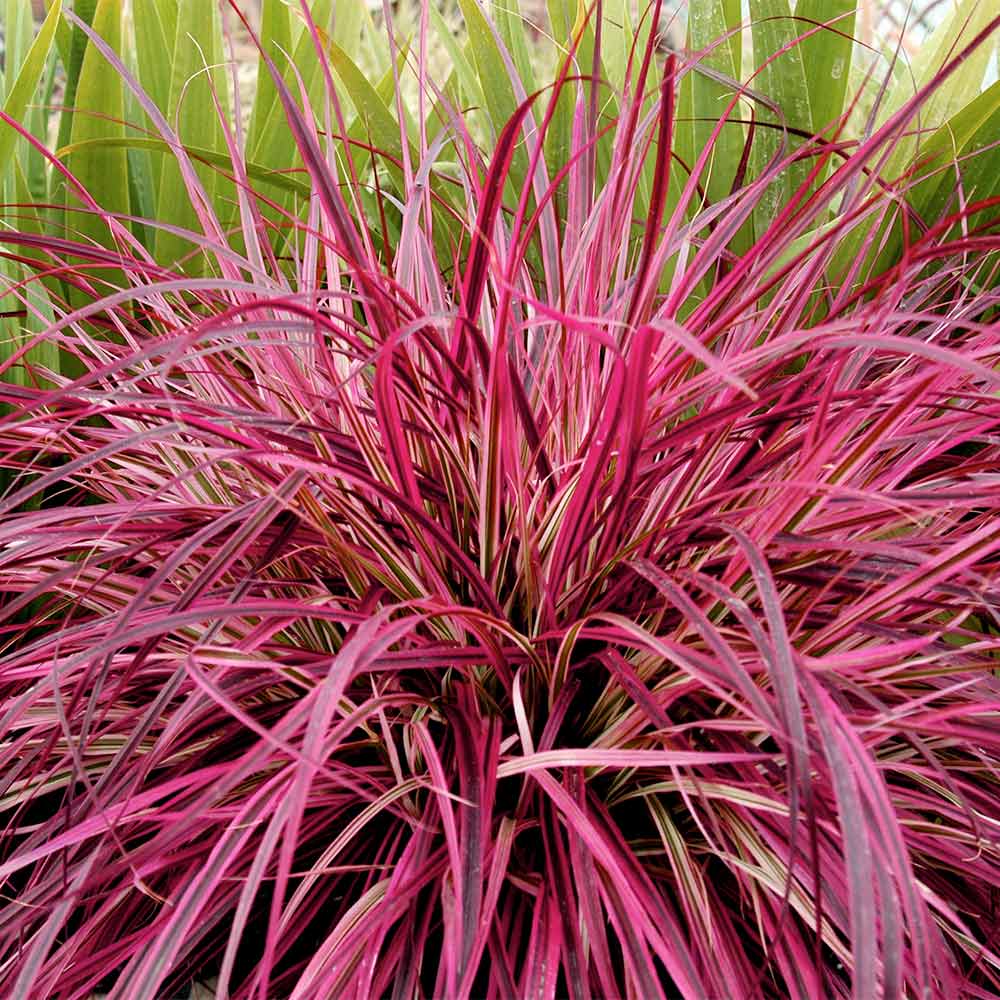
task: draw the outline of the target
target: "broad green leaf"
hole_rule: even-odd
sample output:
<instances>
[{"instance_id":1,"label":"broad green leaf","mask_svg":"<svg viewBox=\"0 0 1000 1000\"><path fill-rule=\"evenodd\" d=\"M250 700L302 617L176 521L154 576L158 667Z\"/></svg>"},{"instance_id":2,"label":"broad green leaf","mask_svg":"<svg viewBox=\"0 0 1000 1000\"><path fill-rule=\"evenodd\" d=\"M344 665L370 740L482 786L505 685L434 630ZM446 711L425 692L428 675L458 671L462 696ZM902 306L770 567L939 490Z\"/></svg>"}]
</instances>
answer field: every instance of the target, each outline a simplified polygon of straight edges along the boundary
<instances>
[{"instance_id":1,"label":"broad green leaf","mask_svg":"<svg viewBox=\"0 0 1000 1000\"><path fill-rule=\"evenodd\" d=\"M569 50L572 38L573 27L576 21L578 4L576 0L547 0L547 10L551 27L552 38L560 49L559 62Z\"/></svg>"},{"instance_id":2,"label":"broad green leaf","mask_svg":"<svg viewBox=\"0 0 1000 1000\"><path fill-rule=\"evenodd\" d=\"M43 149L51 148L51 134L54 117L53 107L57 97L57 77L61 71L56 44L50 48L36 102L28 108L27 127ZM42 151L33 144L21 143L20 154L32 199L39 205L47 204L48 196L50 165Z\"/></svg>"},{"instance_id":3,"label":"broad green leaf","mask_svg":"<svg viewBox=\"0 0 1000 1000\"><path fill-rule=\"evenodd\" d=\"M534 76L530 51L525 32L525 22L517 0L493 0L492 9L493 21L511 57L526 93L531 94L535 89Z\"/></svg>"},{"instance_id":4,"label":"broad green leaf","mask_svg":"<svg viewBox=\"0 0 1000 1000\"><path fill-rule=\"evenodd\" d=\"M136 59L139 81L146 93L161 111L166 112L169 105L171 78L170 61L164 57L164 53L171 51L176 28L176 0L132 0ZM130 148L128 152L130 191L135 215L145 218L155 215L164 159L159 156L151 157L147 151ZM146 117L143 112L137 110L134 95L127 94L126 98L131 120L141 121ZM136 234L149 245L155 237L144 227L136 227ZM155 131L149 121L150 131Z\"/></svg>"},{"instance_id":5,"label":"broad green leaf","mask_svg":"<svg viewBox=\"0 0 1000 1000\"><path fill-rule=\"evenodd\" d=\"M318 0L310 6L319 42L332 67L340 58L341 68L350 79L335 93L348 123L355 116L358 92L363 92L366 100L373 89L370 82L372 74L361 69L357 62L361 49L360 41L363 27L374 31L364 0ZM315 38L304 24L300 14L287 22L289 32L284 41L286 22L278 9L264 11L268 19L262 30L261 42L290 91L298 99L304 87L314 114L320 123L325 122L328 105L327 84ZM282 106L265 60L258 59L258 89L248 132L247 153L255 164L276 171L287 171L302 165L295 144L289 140ZM300 212L308 199L309 190L303 190L276 198L285 211ZM385 126L388 102L382 98L373 113L381 126ZM356 122L351 134L354 139L367 139L362 125ZM290 63L280 48L293 52ZM392 91L392 73L388 69L388 88ZM274 214L270 208L262 207L265 217ZM359 91L360 80L366 85Z\"/></svg>"},{"instance_id":6,"label":"broad green leaf","mask_svg":"<svg viewBox=\"0 0 1000 1000\"><path fill-rule=\"evenodd\" d=\"M123 80L96 47L87 45L78 82L71 132L72 141L78 143L100 137L125 138ZM113 214L129 214L127 161L124 150L113 148L92 148L68 158L69 169L102 209ZM115 52L122 53L123 0L99 0L94 16L93 29ZM110 242L107 225L100 217L87 213L72 213L67 223L85 237L106 245Z\"/></svg>"},{"instance_id":7,"label":"broad green leaf","mask_svg":"<svg viewBox=\"0 0 1000 1000\"><path fill-rule=\"evenodd\" d=\"M281 72L287 83L290 83L288 69L284 64L292 51L292 26L288 6L281 0L263 0L261 15L260 42L263 53L273 60L277 69ZM262 54L258 58L258 70L255 96L246 143L247 153L254 159L258 158L262 141L268 137L266 128L273 123L274 111L279 102L277 91L269 69Z\"/></svg>"},{"instance_id":8,"label":"broad green leaf","mask_svg":"<svg viewBox=\"0 0 1000 1000\"><path fill-rule=\"evenodd\" d=\"M299 163L295 144L288 140L282 107L265 61L258 58L258 86L248 131L247 154L256 164L276 170L288 171ZM276 46L285 29L280 14L275 13L273 23L268 21L269 36L260 38L264 49L274 61L276 68L293 94L298 96L300 86L304 85L315 113L322 119L325 100L325 82L312 33L289 20L289 38L294 39L291 64ZM357 9L360 0L346 0L338 5L334 28L332 0L318 0L312 5L311 12L324 46L335 37L356 38L361 17Z\"/></svg>"},{"instance_id":9,"label":"broad green leaf","mask_svg":"<svg viewBox=\"0 0 1000 1000\"><path fill-rule=\"evenodd\" d=\"M827 25L800 43L801 58L808 71L806 75L813 133L818 134L828 128L844 114L845 95L851 68L856 7L856 0L799 0L795 9L798 33L804 34L815 27L809 21Z\"/></svg>"},{"instance_id":10,"label":"broad green leaf","mask_svg":"<svg viewBox=\"0 0 1000 1000\"><path fill-rule=\"evenodd\" d=\"M459 0L469 38L469 43L495 136L499 134L505 124L515 113L518 103L511 80L509 72L487 19L476 0ZM527 170L525 163L520 176Z\"/></svg>"},{"instance_id":11,"label":"broad green leaf","mask_svg":"<svg viewBox=\"0 0 1000 1000\"><path fill-rule=\"evenodd\" d=\"M30 187L30 182L21 165L20 160L14 159L11 163L11 176L16 201L18 205L17 228L29 233L40 234L45 231L46 221L43 209L44 202L37 201ZM45 259L45 254L41 251L35 251L30 248L24 247L17 252L26 256L36 257L41 260Z\"/></svg>"},{"instance_id":12,"label":"broad green leaf","mask_svg":"<svg viewBox=\"0 0 1000 1000\"><path fill-rule=\"evenodd\" d=\"M341 47L332 42L328 46L330 64L358 111L348 130L349 139L371 144L376 150L386 153L393 160L401 160L403 133L407 134L408 149L412 164L418 164L417 129L406 112L402 129L396 117L394 101L394 77L390 68L374 87L364 73ZM383 156L379 165L385 169L390 186L399 194L403 193L403 179L401 170ZM431 188L444 199L456 198L456 192L432 173L430 180ZM447 230L446 226L436 227L434 237L440 253L448 253ZM359 175L364 175L369 170L370 156L366 151L359 154L352 152ZM399 215L391 204L384 204L383 208L391 229ZM408 50L404 48L399 54L399 66L404 65Z\"/></svg>"},{"instance_id":13,"label":"broad green leaf","mask_svg":"<svg viewBox=\"0 0 1000 1000\"><path fill-rule=\"evenodd\" d=\"M27 52L19 71L7 91L3 107L6 114L17 121L23 120L28 103L36 93L44 72L58 22L61 16L61 0L56 0ZM3 125L0 129L0 164L6 164L11 160L19 136L13 128Z\"/></svg>"},{"instance_id":14,"label":"broad green leaf","mask_svg":"<svg viewBox=\"0 0 1000 1000\"><path fill-rule=\"evenodd\" d=\"M424 124L428 145L432 144L443 128L449 125L446 103L453 108L458 105L460 88L457 78L457 72L452 68L444 85L439 88L443 96L434 101L427 112ZM451 160L454 143L447 143L439 156Z\"/></svg>"},{"instance_id":15,"label":"broad green leaf","mask_svg":"<svg viewBox=\"0 0 1000 1000\"><path fill-rule=\"evenodd\" d=\"M611 30L611 48L624 43L623 38L630 32L627 5L623 2L621 11L609 12L605 9L596 81L592 79L596 38L590 19L596 15L596 9L584 0L549 0L547 5L552 36L558 43L557 62L552 71L558 76L569 55L574 40L579 40L568 75L587 78L566 86L559 95L545 139L545 157L552 175L568 162L572 152L573 123L578 101L582 100L589 111L592 90L597 89L597 105L600 117L611 118L617 114L617 102L614 93L610 93L604 83L609 77L604 62L608 41L605 31ZM598 172L607 167L610 157L609 151L612 140L610 136L598 146L596 155ZM556 205L562 206L563 194L557 192ZM619 12L625 21L617 20ZM622 65L621 72L622 81L625 71ZM513 166L520 166L516 158Z\"/></svg>"},{"instance_id":16,"label":"broad green leaf","mask_svg":"<svg viewBox=\"0 0 1000 1000\"><path fill-rule=\"evenodd\" d=\"M984 91L974 90L949 118L926 137L918 148L915 138L906 142L911 161L902 160L902 152L895 153L884 173L891 178L903 173L909 165L923 179L909 182L906 199L922 219L935 220L945 211L957 188L956 167L946 165L957 163L966 197L980 199L994 192L993 173L1000 165L1000 159L990 147L996 142L1000 125L1000 83L995 83ZM873 244L882 248L877 255L871 253L862 273L873 267L886 266L897 259L902 247L902 232L897 221L890 232L887 222L882 224L880 234ZM866 232L863 227L849 234L838 250L835 272L847 266L857 253Z\"/></svg>"},{"instance_id":17,"label":"broad green leaf","mask_svg":"<svg viewBox=\"0 0 1000 1000\"><path fill-rule=\"evenodd\" d=\"M86 50L89 48L87 35L79 27L74 27L70 33L68 41L68 61L65 51L63 57L66 73L65 87L63 101L64 110L61 116L58 137L58 145L65 145L70 141L72 124L73 111L76 101L76 92ZM89 26L93 25L98 0L74 0L73 13L80 20Z\"/></svg>"},{"instance_id":18,"label":"broad green leaf","mask_svg":"<svg viewBox=\"0 0 1000 1000\"><path fill-rule=\"evenodd\" d=\"M797 20L792 19L789 0L749 0L754 65L757 71L750 85L773 101L780 111L780 118L758 105L755 109L757 126L751 158L754 177L759 176L780 150L787 156L799 143L783 130L787 127L808 130L812 121L807 84L800 45L796 42L800 33ZM791 194L809 174L807 164L797 164L782 173L763 195L754 213L755 234L759 237L774 219L780 206L787 203Z\"/></svg>"},{"instance_id":19,"label":"broad green leaf","mask_svg":"<svg viewBox=\"0 0 1000 1000\"><path fill-rule=\"evenodd\" d=\"M883 123L917 93L932 82L944 66L953 59L985 29L997 12L994 4L981 0L966 0L953 6L950 13L918 51L909 70L898 74L879 113L878 124ZM945 81L927 96L909 130L925 135L942 125L972 99L982 92L985 73L997 46L998 35L996 31L985 43L980 45ZM912 160L921 144L916 133L900 138L885 171L886 176L893 177L903 170Z\"/></svg>"},{"instance_id":20,"label":"broad green leaf","mask_svg":"<svg viewBox=\"0 0 1000 1000\"><path fill-rule=\"evenodd\" d=\"M27 51L31 44L33 33L33 22L31 6L23 0L6 0L4 12L4 65L5 75L12 78L17 74Z\"/></svg>"},{"instance_id":21,"label":"broad green leaf","mask_svg":"<svg viewBox=\"0 0 1000 1000\"><path fill-rule=\"evenodd\" d=\"M32 307L23 323L24 336L30 338L42 332L48 324L54 321L54 313L46 288L40 280L28 280L31 276L27 266L22 266L22 275L25 281L25 293ZM27 365L37 365L54 372L60 371L60 349L54 341L47 339L42 341L28 351L25 357ZM28 208L20 221L20 227L26 231L41 234L45 228L44 217ZM26 179L21 172L19 165L15 164L15 178L18 201L27 206L32 202ZM39 258L44 260L44 254L38 253ZM35 256L29 252L26 256Z\"/></svg>"},{"instance_id":22,"label":"broad green leaf","mask_svg":"<svg viewBox=\"0 0 1000 1000\"><path fill-rule=\"evenodd\" d=\"M227 85L222 67L222 45L221 26L217 9L213 4L207 15L204 0L179 0L173 49L170 90L167 119L182 142L217 150L223 150L222 132L215 101L227 110ZM172 157L164 162L159 182L159 196L156 215L159 220L198 232L202 227L179 165ZM224 228L232 211L232 185L224 182L216 171L202 167L197 169L198 176ZM181 237L161 231L155 236L155 255L160 262L171 263L190 252L191 245ZM188 269L196 274L203 266L200 256L189 263ZM204 29L194 35L191 28L196 25Z\"/></svg>"},{"instance_id":23,"label":"broad green leaf","mask_svg":"<svg viewBox=\"0 0 1000 1000\"><path fill-rule=\"evenodd\" d=\"M0 259L0 302L4 303L0 308L4 311L13 311L22 308L20 300L5 294L6 286L20 283L20 295L28 300L25 316L0 317L0 363L6 361L30 339L42 331L46 323L53 320L52 307L42 281L32 279L31 266L6 259ZM16 384L30 384L38 379L28 377L28 367L39 366L55 372L59 372L59 349L53 340L43 340L25 354L23 358L2 374L3 381ZM32 197L18 159L12 159L9 180L12 185L14 199L23 206L18 211L17 228L24 232L39 234L43 232L45 222L32 207ZM43 260L43 254L23 247L18 253Z\"/></svg>"},{"instance_id":24,"label":"broad green leaf","mask_svg":"<svg viewBox=\"0 0 1000 1000\"><path fill-rule=\"evenodd\" d=\"M45 141L49 116L44 107L49 103L55 70L54 43L59 25L63 23L61 0L54 1L37 33L32 39L32 22L27 5L20 5L19 24L11 19L11 4L7 5L5 26L11 33L7 35L6 66L3 109L14 120L20 122L37 138ZM41 234L46 221L37 206L47 202L47 172L44 157L20 137L14 128L0 123L0 202L15 204L9 224L25 232ZM35 321L29 316L5 318L0 325L0 359L7 357L22 344L22 335L37 329ZM51 345L30 351L27 361L54 368L59 354ZM10 282L22 281L31 276L27 266L4 260L3 275ZM20 248L19 255L41 259L44 255L29 248ZM23 367L5 374L7 380L22 381ZM22 294L33 294L31 289L24 288ZM39 296L45 293L39 284ZM17 307L14 303L4 309Z\"/></svg>"},{"instance_id":25,"label":"broad green leaf","mask_svg":"<svg viewBox=\"0 0 1000 1000\"><path fill-rule=\"evenodd\" d=\"M970 201L990 197L995 191L1000 158L994 145L1000 133L1000 82L996 82L938 128L924 143L919 154L919 172L925 178L910 186L906 199L920 217L927 222L940 219L948 209L951 201L957 209L956 195L959 177L966 200ZM899 258L903 244L902 233L898 226L885 238L885 245L879 256L880 265L887 266Z\"/></svg>"},{"instance_id":26,"label":"broad green leaf","mask_svg":"<svg viewBox=\"0 0 1000 1000\"><path fill-rule=\"evenodd\" d=\"M446 52L456 80L469 104L475 107L485 107L485 97L476 70L467 57L464 47L457 42L451 30L433 3L429 8L430 22L434 30L438 43L442 45Z\"/></svg>"},{"instance_id":27,"label":"broad green leaf","mask_svg":"<svg viewBox=\"0 0 1000 1000\"><path fill-rule=\"evenodd\" d=\"M601 59L605 69L607 80L615 91L620 93L623 89L629 56L635 34L631 9L632 5L626 0L607 0L604 4L604 22L602 26Z\"/></svg>"},{"instance_id":28,"label":"broad green leaf","mask_svg":"<svg viewBox=\"0 0 1000 1000\"><path fill-rule=\"evenodd\" d=\"M372 86L365 74L345 51L337 43L330 42L329 53L331 65L358 110L356 122L361 136L369 137L374 146L398 159L402 156L402 145L401 130L394 113L376 87Z\"/></svg>"},{"instance_id":29,"label":"broad green leaf","mask_svg":"<svg viewBox=\"0 0 1000 1000\"><path fill-rule=\"evenodd\" d=\"M35 61L39 51L31 5L21 0L6 0L5 6L0 6L0 24L3 30L3 65L0 69L0 107L4 107L8 97L12 98L13 116L27 131L44 145L48 141L49 109L55 69L49 26L45 26L45 46L49 51L43 54L39 66ZM12 147L0 150L0 164L10 164L10 154L16 155L30 183L29 191L39 203L47 201L47 175L44 156L31 143L16 141ZM0 189L0 202L13 200L13 190L8 183L6 194ZM23 97L25 84L30 88L26 106L19 98ZM3 171L0 167L0 188L3 188ZM7 179L12 183L13 174L8 170ZM0 126L6 132L6 126Z\"/></svg>"},{"instance_id":30,"label":"broad green leaf","mask_svg":"<svg viewBox=\"0 0 1000 1000\"><path fill-rule=\"evenodd\" d=\"M965 149L966 157L961 166L963 190L968 201L980 201L996 197L1000 192L1000 151L995 145L1000 128L1000 108L984 124ZM996 207L972 214L965 224L970 228L991 224L996 220Z\"/></svg>"},{"instance_id":31,"label":"broad green leaf","mask_svg":"<svg viewBox=\"0 0 1000 1000\"><path fill-rule=\"evenodd\" d=\"M980 149L996 141L1000 134L995 131L996 114L1000 108L1000 82L996 82L957 112L925 141L920 150L921 172L930 174L926 180L914 186L907 198L920 215L926 219L937 218L949 198L955 193L955 169L941 169L945 164L956 161L964 154L974 154ZM963 176L977 172L981 161L988 157L990 150L985 157L976 155L965 159L959 166Z\"/></svg>"},{"instance_id":32,"label":"broad green leaf","mask_svg":"<svg viewBox=\"0 0 1000 1000\"><path fill-rule=\"evenodd\" d=\"M376 27L372 14L373 7L381 12L381 2L373 4L368 0L336 0L334 7L334 27L333 40L350 54L353 41L344 35L342 8L350 6L357 15L357 26L360 30L360 37L354 36L353 43L357 52L355 61L369 69L373 75L381 73L391 68L389 41L384 27ZM398 12L401 6L398 1L392 5Z\"/></svg>"},{"instance_id":33,"label":"broad green leaf","mask_svg":"<svg viewBox=\"0 0 1000 1000\"><path fill-rule=\"evenodd\" d=\"M695 52L710 50L682 79L678 102L679 119L676 131L678 153L690 169L710 142L714 128L733 98L736 89L697 69L702 66L737 83L740 77L740 34L738 30L727 41L721 41L728 31L738 27L741 19L739 3L732 0L705 0L691 6L688 22L688 48ZM744 147L744 129L738 120L743 116L738 103L729 116L731 121L723 127L713 148L707 183L702 181L708 200L714 204L730 193Z\"/></svg>"},{"instance_id":34,"label":"broad green leaf","mask_svg":"<svg viewBox=\"0 0 1000 1000\"><path fill-rule=\"evenodd\" d=\"M0 366L11 362L10 366L0 373L0 379L7 384L22 385L26 383L24 361L10 361L15 353L22 348L26 334L26 317L18 314L23 308L23 303L8 290L23 281L24 271L22 265L0 258ZM9 485L9 477L5 470L0 470L0 494ZM0 414L6 413L6 404L0 404ZM16 315L3 315L12 313Z\"/></svg>"},{"instance_id":35,"label":"broad green leaf","mask_svg":"<svg viewBox=\"0 0 1000 1000\"><path fill-rule=\"evenodd\" d=\"M129 198L133 216L140 220L151 219L155 216L157 187L153 177L153 160L148 151L134 148L126 138L126 151L129 181ZM132 222L132 231L148 250L152 247L154 238L153 232L143 221Z\"/></svg>"},{"instance_id":36,"label":"broad green leaf","mask_svg":"<svg viewBox=\"0 0 1000 1000\"><path fill-rule=\"evenodd\" d=\"M171 61L165 54L172 52L176 30L176 0L132 0L138 78L144 90L161 111L166 111L169 105L171 85Z\"/></svg>"},{"instance_id":37,"label":"broad green leaf","mask_svg":"<svg viewBox=\"0 0 1000 1000\"><path fill-rule=\"evenodd\" d=\"M56 28L55 45L64 68L69 66L72 41L72 30L65 18L60 18ZM62 0L45 0L45 5L46 14L57 4L61 6Z\"/></svg>"}]
</instances>

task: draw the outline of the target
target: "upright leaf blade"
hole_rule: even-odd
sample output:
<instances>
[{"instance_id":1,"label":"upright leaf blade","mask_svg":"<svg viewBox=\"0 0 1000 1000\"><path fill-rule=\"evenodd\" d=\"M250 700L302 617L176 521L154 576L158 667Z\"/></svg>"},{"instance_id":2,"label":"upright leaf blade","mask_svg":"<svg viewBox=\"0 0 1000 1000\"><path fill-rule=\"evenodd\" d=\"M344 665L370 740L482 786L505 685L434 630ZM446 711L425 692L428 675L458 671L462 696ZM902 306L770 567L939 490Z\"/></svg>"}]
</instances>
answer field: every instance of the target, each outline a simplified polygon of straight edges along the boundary
<instances>
[{"instance_id":1,"label":"upright leaf blade","mask_svg":"<svg viewBox=\"0 0 1000 1000\"><path fill-rule=\"evenodd\" d=\"M3 106L4 112L15 120L20 121L24 118L28 104L36 93L43 76L54 38L56 29L62 14L61 0L55 0L24 58L16 75L9 79ZM18 140L18 133L4 122L0 127L0 165L9 164Z\"/></svg>"},{"instance_id":2,"label":"upright leaf blade","mask_svg":"<svg viewBox=\"0 0 1000 1000\"><path fill-rule=\"evenodd\" d=\"M172 60L166 55L172 52L177 26L177 0L133 0L133 27L135 36L137 69L139 81L155 104L163 111L168 110L170 101Z\"/></svg>"},{"instance_id":3,"label":"upright leaf blade","mask_svg":"<svg viewBox=\"0 0 1000 1000\"><path fill-rule=\"evenodd\" d=\"M808 130L812 122L808 86L799 42L800 24L792 16L789 0L749 0L753 56L756 71L752 85L773 101L781 113L777 116L758 106L755 111L759 125L755 134L752 158L754 176L759 176L776 155L789 155L799 143L786 129ZM786 203L790 194L806 177L809 168L803 163L785 170L767 189L754 213L755 232L759 239L773 220L779 207Z\"/></svg>"},{"instance_id":4,"label":"upright leaf blade","mask_svg":"<svg viewBox=\"0 0 1000 1000\"><path fill-rule=\"evenodd\" d=\"M228 114L227 88L222 68L222 36L218 11L214 4L208 12L202 0L179 0L172 50L171 73L167 119L183 143L221 151L224 145L216 100ZM159 180L157 218L198 233L203 228L179 164L171 156L163 164ZM233 210L231 185L222 183L219 173L200 166L197 172L213 210L225 221ZM184 238L161 230L155 236L155 254L160 261L173 262L190 252L191 246ZM192 273L198 273L204 266L200 256L189 263Z\"/></svg>"},{"instance_id":5,"label":"upright leaf blade","mask_svg":"<svg viewBox=\"0 0 1000 1000\"><path fill-rule=\"evenodd\" d=\"M66 75L63 103L64 109L60 119L58 142L60 148L71 141L72 113L76 98L76 93L85 53L88 47L88 37L79 27L73 27L67 40L68 56L63 53ZM72 13L81 21L89 26L93 24L95 13L99 0L75 0Z\"/></svg>"},{"instance_id":6,"label":"upright leaf blade","mask_svg":"<svg viewBox=\"0 0 1000 1000\"><path fill-rule=\"evenodd\" d=\"M293 51L292 42L292 24L289 10L283 0L263 0L261 14L260 43L262 54L258 60L257 83L248 131L246 147L250 159L265 163L268 157L261 158L261 144L268 140L271 147L287 147L288 143L279 143L273 129L277 123L276 113L280 113L280 104L275 86L263 56L265 52L286 77L291 68L284 64Z\"/></svg>"},{"instance_id":7,"label":"upright leaf blade","mask_svg":"<svg viewBox=\"0 0 1000 1000\"><path fill-rule=\"evenodd\" d=\"M918 50L911 67L898 73L883 105L879 110L878 123L883 123L919 92L933 83L944 67L985 30L996 15L996 7L987 0L966 0L952 5L948 14L926 42ZM966 58L920 105L909 135L899 138L884 174L891 179L903 170L921 149L923 141L982 92L986 71L1000 41L1000 32L994 31L991 37Z\"/></svg>"},{"instance_id":8,"label":"upright leaf blade","mask_svg":"<svg viewBox=\"0 0 1000 1000\"><path fill-rule=\"evenodd\" d=\"M795 9L798 31L803 34L815 28L811 21L825 26L800 43L801 58L806 72L812 131L816 135L825 131L829 134L830 127L839 120L845 111L844 102L851 69L857 0L800 0Z\"/></svg>"},{"instance_id":9,"label":"upright leaf blade","mask_svg":"<svg viewBox=\"0 0 1000 1000\"><path fill-rule=\"evenodd\" d=\"M82 143L99 138L121 139L125 137L123 81L117 72L94 46L88 45L83 58L76 95L71 132L72 143ZM113 146L95 145L68 157L68 168L101 208L111 214L124 215L130 212L127 159L125 150ZM98 0L92 28L117 54L123 52L123 0ZM67 224L88 239L107 245L109 241L108 227L102 219L89 213L71 213Z\"/></svg>"},{"instance_id":10,"label":"upright leaf blade","mask_svg":"<svg viewBox=\"0 0 1000 1000\"><path fill-rule=\"evenodd\" d=\"M691 6L687 25L688 47L694 53L704 53L682 79L678 104L680 115L677 136L678 153L690 169L702 151L709 143L718 121L734 97L740 77L741 59L740 4L731 0L706 0ZM707 178L702 183L709 201L715 203L730 193L744 145L744 128L740 123L741 105L737 104L715 142ZM733 81L732 87L722 83L719 78L700 71L702 66Z\"/></svg>"}]
</instances>

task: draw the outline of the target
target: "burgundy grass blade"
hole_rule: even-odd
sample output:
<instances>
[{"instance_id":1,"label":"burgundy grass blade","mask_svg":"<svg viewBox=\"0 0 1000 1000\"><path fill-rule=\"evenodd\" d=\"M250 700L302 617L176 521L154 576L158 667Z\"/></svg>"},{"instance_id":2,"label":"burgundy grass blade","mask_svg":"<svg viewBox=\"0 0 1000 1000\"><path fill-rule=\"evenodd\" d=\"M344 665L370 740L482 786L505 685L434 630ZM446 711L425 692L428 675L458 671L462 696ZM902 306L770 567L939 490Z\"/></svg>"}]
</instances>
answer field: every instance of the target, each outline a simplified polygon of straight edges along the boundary
<instances>
[{"instance_id":1,"label":"burgundy grass blade","mask_svg":"<svg viewBox=\"0 0 1000 1000\"><path fill-rule=\"evenodd\" d=\"M622 94L597 79L606 32L599 3L546 92L511 84L519 109L493 142L429 69L424 8L416 65L393 66L393 106L439 110L440 126L423 115L394 158L357 134L306 4L302 38L315 41L326 93L314 104L269 68L310 193L300 218L282 215L284 258L265 241L275 206L251 187L237 129L227 136L247 252L230 247L166 121L153 119L184 168L204 231L186 235L212 265L197 281L154 264L118 219L120 253L15 230L0 231L3 253L38 272L12 292L23 306L33 284L57 275L77 290L72 311L56 300L41 337L76 359L79 375L44 381L17 350L0 388L0 800L0 996L145 1000L213 980L219 998L412 997L986 997L1000 994L1000 350L997 197L972 195L934 219L900 210L917 176L878 173L938 86L972 54L968 47L880 128L858 140L796 135L797 149L752 174L751 144L769 125L752 122L732 193L710 205L700 190L722 128L738 128L736 94L693 165L676 160L677 87L692 62L649 46L630 55ZM758 241L734 250L770 184L790 171L805 179ZM111 262L129 285L99 290L91 272ZM516 65L500 23L490 35L505 66ZM565 130L567 161L552 162L556 126Z\"/></svg>"}]
</instances>

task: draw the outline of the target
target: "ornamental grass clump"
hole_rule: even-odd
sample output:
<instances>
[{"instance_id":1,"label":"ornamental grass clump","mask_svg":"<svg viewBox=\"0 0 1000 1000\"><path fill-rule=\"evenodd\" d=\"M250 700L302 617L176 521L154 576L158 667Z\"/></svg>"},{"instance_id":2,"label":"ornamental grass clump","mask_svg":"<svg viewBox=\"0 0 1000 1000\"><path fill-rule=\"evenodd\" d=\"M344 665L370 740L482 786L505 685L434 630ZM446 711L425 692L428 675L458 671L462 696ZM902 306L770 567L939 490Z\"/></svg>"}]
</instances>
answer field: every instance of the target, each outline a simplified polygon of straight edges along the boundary
<instances>
[{"instance_id":1,"label":"ornamental grass clump","mask_svg":"<svg viewBox=\"0 0 1000 1000\"><path fill-rule=\"evenodd\" d=\"M93 22L63 14L89 46L83 68L110 67L150 130L130 148L106 134L55 152L21 130L67 193L66 229L0 231L6 261L24 271L6 290L29 331L3 365L0 458L8 483L0 511L0 995L150 1000L209 977L219 998L994 997L1000 989L1000 354L997 204L991 188L1000 96L979 86L998 22L968 9L945 28L925 73L848 85L796 110L780 99L781 68L824 33L850 65L850 24L788 21L750 4L759 73L742 72L739 11L686 54L658 50L654 11L627 25L602 6L583 7L548 86L526 33L469 2L447 82L426 72L434 9L425 6L409 44L388 34L388 76L368 78L307 5L266 4L262 56L267 144L288 163L268 178L220 96L215 119L227 157L190 145L99 29L113 23L114 4L100 2ZM110 211L72 171L88 151L180 180L191 222ZM484 104L467 99L498 66L506 83ZM311 54L318 73L302 77L278 50Z\"/></svg>"}]
</instances>

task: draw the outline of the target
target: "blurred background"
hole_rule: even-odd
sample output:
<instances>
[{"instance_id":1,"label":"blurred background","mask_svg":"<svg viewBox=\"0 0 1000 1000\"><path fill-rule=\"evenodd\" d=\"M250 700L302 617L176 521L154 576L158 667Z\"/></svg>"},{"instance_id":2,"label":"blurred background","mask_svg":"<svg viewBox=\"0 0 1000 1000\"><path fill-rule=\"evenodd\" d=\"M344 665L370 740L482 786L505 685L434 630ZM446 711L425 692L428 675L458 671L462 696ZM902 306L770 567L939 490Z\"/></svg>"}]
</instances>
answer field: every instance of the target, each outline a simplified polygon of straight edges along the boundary
<instances>
[{"instance_id":1,"label":"blurred background","mask_svg":"<svg viewBox=\"0 0 1000 1000\"><path fill-rule=\"evenodd\" d=\"M953 0L862 0L859 4L860 15L856 24L856 37L873 56L890 55L898 49L904 61L913 55L934 26L950 10ZM257 69L256 51L251 40L237 18L229 17L238 82L242 95L248 97L253 93ZM662 21L665 44L679 49L683 47L685 18L688 6L700 0L664 0ZM400 35L406 37L416 26L422 0L385 0L393 13ZM520 8L524 17L542 30L547 21L545 12L546 0L520 0ZM455 0L432 0L449 21L460 31L460 21ZM24 11L37 20L42 18L50 0L22 0ZM240 7L255 27L259 23L261 0L240 0ZM376 22L382 19L383 0L366 0ZM4 8L0 6L0 66L3 62ZM633 6L645 5L649 0L634 0ZM298 0L287 0L293 8ZM64 0L64 5L71 5L72 0ZM205 0L206 9L211 0Z\"/></svg>"},{"instance_id":2,"label":"blurred background","mask_svg":"<svg viewBox=\"0 0 1000 1000\"><path fill-rule=\"evenodd\" d=\"M877 48L900 43L905 51L912 53L926 34L948 8L951 0L915 0L911 3L900 0L864 0L860 5L862 16L858 24L858 40ZM544 19L545 0L522 0L520 5L525 16L539 21ZM688 4L670 0L665 0L664 8L675 21L682 24ZM258 19L261 0L245 0L241 9ZM44 15L47 0L28 0L36 19ZM395 0L389 5L394 8L416 7L418 0ZM369 0L369 6L375 14L382 11L382 0ZM455 5L437 0L439 9L445 9Z\"/></svg>"}]
</instances>

